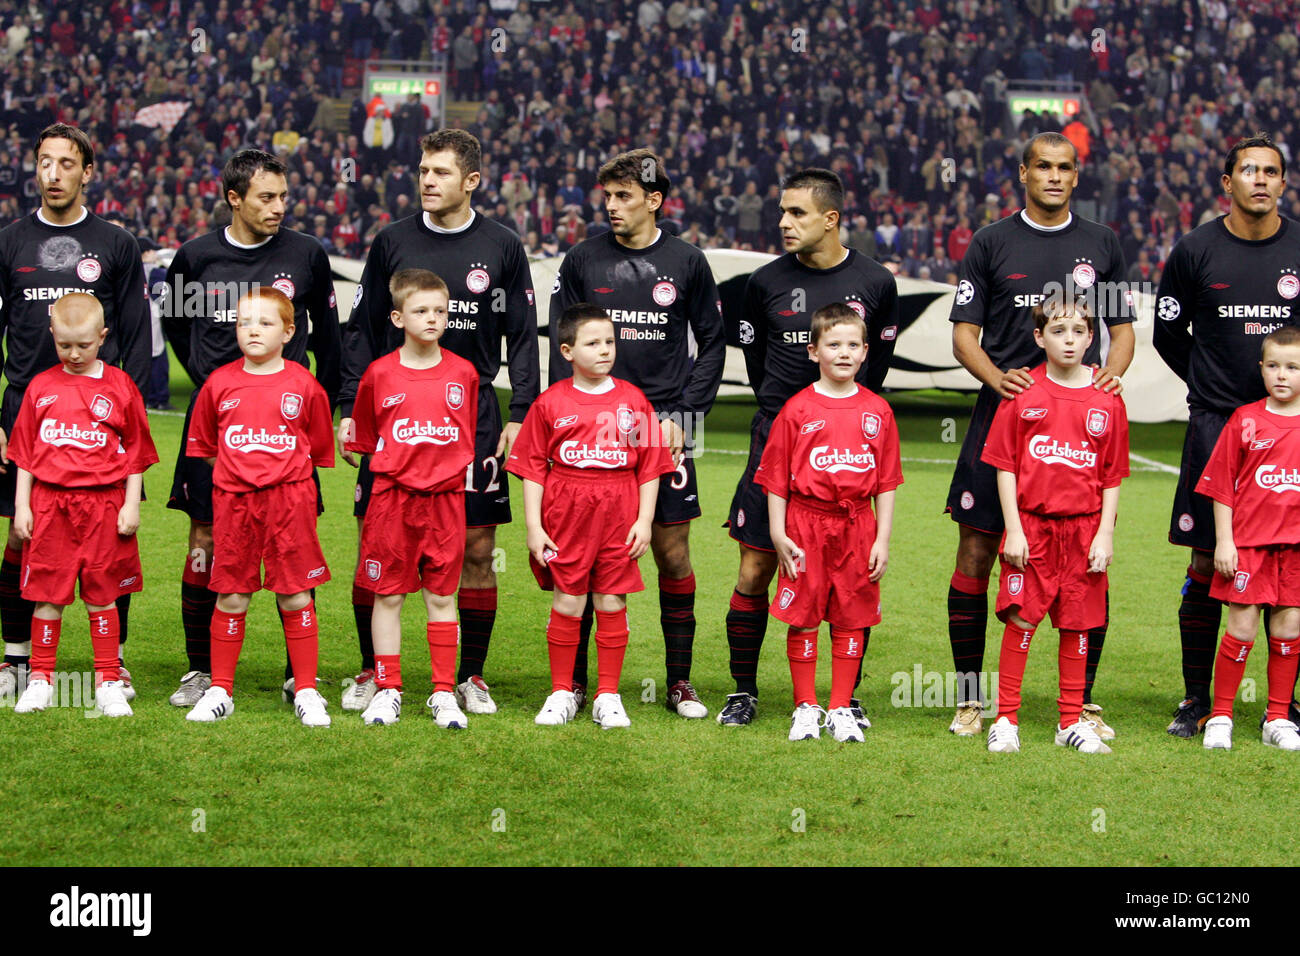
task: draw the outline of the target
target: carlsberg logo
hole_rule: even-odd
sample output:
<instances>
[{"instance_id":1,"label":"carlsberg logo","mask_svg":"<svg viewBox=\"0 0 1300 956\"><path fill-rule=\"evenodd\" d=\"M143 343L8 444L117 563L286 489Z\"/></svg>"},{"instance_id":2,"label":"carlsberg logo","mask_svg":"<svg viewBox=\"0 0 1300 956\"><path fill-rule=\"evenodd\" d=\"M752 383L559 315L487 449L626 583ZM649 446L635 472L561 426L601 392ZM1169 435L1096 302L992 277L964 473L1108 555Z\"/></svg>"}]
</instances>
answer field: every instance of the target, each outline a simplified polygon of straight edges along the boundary
<instances>
[{"instance_id":1,"label":"carlsberg logo","mask_svg":"<svg viewBox=\"0 0 1300 956\"><path fill-rule=\"evenodd\" d=\"M1300 491L1300 469L1294 468L1288 469L1271 464L1259 466L1256 470L1254 476L1257 485L1266 490L1277 493L1281 493L1289 491Z\"/></svg>"},{"instance_id":2,"label":"carlsberg logo","mask_svg":"<svg viewBox=\"0 0 1300 956\"><path fill-rule=\"evenodd\" d=\"M405 417L394 421L392 431L393 439L398 442L413 445L428 443L442 445L451 444L459 439L459 426L446 423L439 425L429 421L413 422Z\"/></svg>"},{"instance_id":3,"label":"carlsberg logo","mask_svg":"<svg viewBox=\"0 0 1300 956\"><path fill-rule=\"evenodd\" d=\"M562 443L560 450L560 461L568 466L582 468L617 468L626 467L628 462L627 450L615 447L605 448L584 444L571 440Z\"/></svg>"},{"instance_id":4,"label":"carlsberg logo","mask_svg":"<svg viewBox=\"0 0 1300 956\"><path fill-rule=\"evenodd\" d=\"M58 446L69 446L85 450L93 450L105 447L109 435L95 427L87 429L75 424L65 424L53 419L43 419L39 431L40 440L48 444Z\"/></svg>"},{"instance_id":5,"label":"carlsberg logo","mask_svg":"<svg viewBox=\"0 0 1300 956\"><path fill-rule=\"evenodd\" d=\"M1029 454L1034 458L1049 464L1063 464L1076 469L1090 468L1096 464L1097 454L1085 448L1074 448L1068 442L1062 442L1045 435L1037 435L1030 439Z\"/></svg>"},{"instance_id":6,"label":"carlsberg logo","mask_svg":"<svg viewBox=\"0 0 1300 956\"><path fill-rule=\"evenodd\" d=\"M809 463L814 470L832 473L844 471L863 473L872 470L875 466L874 456L867 446L863 444L862 451L854 451L847 449L832 449L828 446L817 446L812 449L809 456Z\"/></svg>"},{"instance_id":7,"label":"carlsberg logo","mask_svg":"<svg viewBox=\"0 0 1300 956\"><path fill-rule=\"evenodd\" d=\"M249 453L258 451L279 454L296 449L296 436L285 431L269 431L263 427L254 429L250 426L232 425L226 429L224 439L228 448L243 453Z\"/></svg>"}]
</instances>

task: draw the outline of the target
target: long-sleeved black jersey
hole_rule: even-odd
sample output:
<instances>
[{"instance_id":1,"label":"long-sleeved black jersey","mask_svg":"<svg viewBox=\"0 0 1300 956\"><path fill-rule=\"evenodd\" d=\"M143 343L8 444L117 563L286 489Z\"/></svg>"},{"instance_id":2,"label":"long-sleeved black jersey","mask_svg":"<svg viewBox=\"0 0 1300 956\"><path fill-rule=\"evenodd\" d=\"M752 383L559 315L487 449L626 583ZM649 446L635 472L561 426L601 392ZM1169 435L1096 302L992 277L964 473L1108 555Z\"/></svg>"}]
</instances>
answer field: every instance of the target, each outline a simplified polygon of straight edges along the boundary
<instances>
[{"instance_id":1,"label":"long-sleeved black jersey","mask_svg":"<svg viewBox=\"0 0 1300 956\"><path fill-rule=\"evenodd\" d=\"M49 309L59 297L72 291L93 294L103 306L108 334L99 356L107 363L120 366L134 381L143 394L147 394L151 359L151 321L141 257L136 241L128 232L88 212L74 225L58 226L44 222L35 211L0 231L0 334L5 337L4 374L10 386L23 390L35 375L60 363L49 330Z\"/></svg>"},{"instance_id":2,"label":"long-sleeved black jersey","mask_svg":"<svg viewBox=\"0 0 1300 956\"><path fill-rule=\"evenodd\" d=\"M510 422L521 422L539 392L540 380L536 309L531 274L522 244L514 232L476 213L466 229L445 234L430 229L423 214L404 218L380 231L371 246L345 334L344 381L340 404L345 415L350 414L359 380L371 362L401 346L404 334L389 319L393 307L388 285L393 275L402 269L421 268L434 272L446 282L449 292L448 327L439 344L472 363L480 375L480 389L489 388L499 369L504 337L511 385Z\"/></svg>"},{"instance_id":3,"label":"long-sleeved black jersey","mask_svg":"<svg viewBox=\"0 0 1300 956\"><path fill-rule=\"evenodd\" d=\"M628 249L619 244L611 231L577 244L561 262L550 302L551 357L550 378L552 383L572 375L572 368L560 353L557 335L559 319L566 307L584 301L607 309L614 323L616 342L614 376L631 382L644 392L658 412L680 415L708 413L720 385L725 356L725 334L717 288L703 251L664 231L654 243L644 249ZM693 334L698 351L693 364L689 354L689 336Z\"/></svg>"},{"instance_id":4,"label":"long-sleeved black jersey","mask_svg":"<svg viewBox=\"0 0 1300 956\"><path fill-rule=\"evenodd\" d=\"M1284 217L1276 234L1264 240L1244 240L1229 233L1222 216L1185 234L1170 253L1158 290L1153 345L1167 365L1187 383L1190 408L1214 411L1226 416L1240 406L1263 398L1266 392L1259 369L1262 337L1281 326L1298 324L1297 297L1300 293L1300 225Z\"/></svg>"},{"instance_id":5,"label":"long-sleeved black jersey","mask_svg":"<svg viewBox=\"0 0 1300 956\"><path fill-rule=\"evenodd\" d=\"M803 265L794 253L788 253L760 267L746 280L740 334L750 383L761 410L774 417L790 397L818 379L818 365L808 357L811 314L832 303L845 303L867 322L867 358L856 379L868 389L879 393L893 356L899 325L897 282L885 267L851 249L845 261L824 271Z\"/></svg>"},{"instance_id":6,"label":"long-sleeved black jersey","mask_svg":"<svg viewBox=\"0 0 1300 956\"><path fill-rule=\"evenodd\" d=\"M339 392L341 337L330 264L322 246L309 236L283 228L263 244L249 248L232 244L224 228L186 242L177 253L167 271L164 288L152 290L159 297L164 331L178 358L197 385L202 385L213 371L241 357L235 333L237 299L259 286L274 287L293 300L296 333L284 349L284 357L308 367L307 354L309 347L315 359L316 377L334 404Z\"/></svg>"}]
</instances>

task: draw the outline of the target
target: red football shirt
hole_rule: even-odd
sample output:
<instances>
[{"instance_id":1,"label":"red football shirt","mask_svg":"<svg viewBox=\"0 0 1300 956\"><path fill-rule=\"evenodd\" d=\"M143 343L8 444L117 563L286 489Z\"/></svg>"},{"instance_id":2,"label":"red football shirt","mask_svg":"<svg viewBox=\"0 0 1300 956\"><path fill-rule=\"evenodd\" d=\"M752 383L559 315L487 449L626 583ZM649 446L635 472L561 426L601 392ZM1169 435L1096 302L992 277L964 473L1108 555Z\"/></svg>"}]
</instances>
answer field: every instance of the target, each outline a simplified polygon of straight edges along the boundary
<instances>
[{"instance_id":1,"label":"red football shirt","mask_svg":"<svg viewBox=\"0 0 1300 956\"><path fill-rule=\"evenodd\" d=\"M858 501L892 490L903 483L898 434L892 410L882 398L859 384L855 394L841 398L822 395L812 384L790 397L774 422L754 481L768 492L787 499L793 494L827 502Z\"/></svg>"},{"instance_id":2,"label":"red football shirt","mask_svg":"<svg viewBox=\"0 0 1300 956\"><path fill-rule=\"evenodd\" d=\"M308 370L297 362L286 361L283 370L270 374L255 374L244 371L242 358L215 370L203 385L193 413L185 452L190 457L216 458L213 480L215 486L229 492L244 492L310 478L313 466L334 467L334 450L331 413L327 394Z\"/></svg>"},{"instance_id":3,"label":"red football shirt","mask_svg":"<svg viewBox=\"0 0 1300 956\"><path fill-rule=\"evenodd\" d=\"M1266 398L1237 409L1225 424L1195 491L1233 507L1233 535L1235 546L1250 547L1300 543L1300 416L1282 416L1266 410Z\"/></svg>"},{"instance_id":4,"label":"red football shirt","mask_svg":"<svg viewBox=\"0 0 1300 956\"><path fill-rule=\"evenodd\" d=\"M440 363L429 369L408 368L400 363L400 349L373 361L361 378L353 408L354 435L345 445L345 450L371 454L371 471L409 490L428 492L464 489L466 467L474 460L479 374L468 361L442 348Z\"/></svg>"},{"instance_id":5,"label":"red football shirt","mask_svg":"<svg viewBox=\"0 0 1300 956\"><path fill-rule=\"evenodd\" d=\"M119 368L101 363L102 375L72 375L60 365L36 375L29 384L9 439L8 459L43 482L68 488L118 485L130 474L141 474L159 459L150 435L143 400L132 379Z\"/></svg>"},{"instance_id":6,"label":"red football shirt","mask_svg":"<svg viewBox=\"0 0 1300 956\"><path fill-rule=\"evenodd\" d=\"M579 390L569 378L548 387L529 409L505 469L522 478L545 484L552 466L574 473L631 470L639 485L675 470L669 450L663 442L657 416L642 391L630 383L613 377L614 388L598 395Z\"/></svg>"},{"instance_id":7,"label":"red football shirt","mask_svg":"<svg viewBox=\"0 0 1300 956\"><path fill-rule=\"evenodd\" d=\"M1087 386L1080 388L1065 387L1047 378L1045 365L1033 370L1035 384L999 406L982 453L982 460L993 467L1016 474L1018 510L1048 516L1090 515L1100 510L1102 489L1117 487L1128 474L1128 425L1125 405L1118 396Z\"/></svg>"}]
</instances>

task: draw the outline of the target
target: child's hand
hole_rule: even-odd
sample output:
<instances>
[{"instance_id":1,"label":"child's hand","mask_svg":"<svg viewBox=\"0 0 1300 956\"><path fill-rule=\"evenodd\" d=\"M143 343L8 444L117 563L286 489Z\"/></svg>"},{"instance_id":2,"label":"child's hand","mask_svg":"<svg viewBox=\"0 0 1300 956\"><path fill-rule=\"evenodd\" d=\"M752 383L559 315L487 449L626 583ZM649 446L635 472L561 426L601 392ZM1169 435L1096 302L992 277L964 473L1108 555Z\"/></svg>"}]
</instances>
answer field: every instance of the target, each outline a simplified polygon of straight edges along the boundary
<instances>
[{"instance_id":1,"label":"child's hand","mask_svg":"<svg viewBox=\"0 0 1300 956\"><path fill-rule=\"evenodd\" d=\"M1022 570L1027 566L1029 558L1029 547L1023 531L1007 531L1002 553L1002 559L1013 568Z\"/></svg>"},{"instance_id":2,"label":"child's hand","mask_svg":"<svg viewBox=\"0 0 1300 956\"><path fill-rule=\"evenodd\" d=\"M30 507L16 506L13 521L13 530L20 540L27 541L31 539L33 526L33 514Z\"/></svg>"},{"instance_id":3,"label":"child's hand","mask_svg":"<svg viewBox=\"0 0 1300 956\"><path fill-rule=\"evenodd\" d=\"M887 568L889 556L887 543L878 539L872 545L869 557L869 581L874 582L881 580Z\"/></svg>"},{"instance_id":4,"label":"child's hand","mask_svg":"<svg viewBox=\"0 0 1300 956\"><path fill-rule=\"evenodd\" d=\"M805 552L791 539L786 535L779 538L773 537L773 544L776 550L781 570L784 575L791 580L797 580L799 572L805 569Z\"/></svg>"},{"instance_id":5,"label":"child's hand","mask_svg":"<svg viewBox=\"0 0 1300 956\"><path fill-rule=\"evenodd\" d=\"M354 438L354 420L346 417L341 419L338 427L337 436L338 451L342 459L352 467L358 467L358 463L354 452L344 451L344 444Z\"/></svg>"},{"instance_id":6,"label":"child's hand","mask_svg":"<svg viewBox=\"0 0 1300 956\"><path fill-rule=\"evenodd\" d=\"M1113 558L1113 535L1099 532L1092 541L1089 551L1089 573L1101 573L1106 571Z\"/></svg>"},{"instance_id":7,"label":"child's hand","mask_svg":"<svg viewBox=\"0 0 1300 956\"><path fill-rule=\"evenodd\" d=\"M546 565L554 553L559 551L556 545L541 527L527 529L527 546L530 553L540 564ZM543 554L549 550L550 554Z\"/></svg>"},{"instance_id":8,"label":"child's hand","mask_svg":"<svg viewBox=\"0 0 1300 956\"><path fill-rule=\"evenodd\" d=\"M637 560L648 551L651 538L651 521L639 522L633 524L624 544L629 545L629 555L632 560Z\"/></svg>"},{"instance_id":9,"label":"child's hand","mask_svg":"<svg viewBox=\"0 0 1300 956\"><path fill-rule=\"evenodd\" d=\"M6 432L0 428L0 474L4 474L8 471L4 466L8 464L7 449L8 451L8 437Z\"/></svg>"},{"instance_id":10,"label":"child's hand","mask_svg":"<svg viewBox=\"0 0 1300 956\"><path fill-rule=\"evenodd\" d=\"M1214 555L1214 562L1215 570L1226 578L1231 578L1235 575L1238 565L1238 554L1233 541L1221 541L1216 544Z\"/></svg>"}]
</instances>

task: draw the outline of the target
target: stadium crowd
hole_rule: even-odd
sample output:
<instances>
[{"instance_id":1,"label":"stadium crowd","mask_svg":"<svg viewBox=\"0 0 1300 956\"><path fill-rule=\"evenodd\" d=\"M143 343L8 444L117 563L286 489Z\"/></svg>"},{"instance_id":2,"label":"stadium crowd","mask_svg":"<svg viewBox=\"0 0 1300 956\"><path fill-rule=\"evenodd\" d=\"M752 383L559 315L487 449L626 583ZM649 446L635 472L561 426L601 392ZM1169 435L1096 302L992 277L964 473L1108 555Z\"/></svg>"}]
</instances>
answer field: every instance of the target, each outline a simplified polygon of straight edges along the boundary
<instances>
[{"instance_id":1,"label":"stadium crowd","mask_svg":"<svg viewBox=\"0 0 1300 956\"><path fill-rule=\"evenodd\" d=\"M86 128L98 152L88 205L137 234L173 248L223 222L218 170L234 149L252 145L285 154L291 170L289 226L317 237L329 252L362 257L379 228L420 208L414 174L420 138L435 122L418 102L404 103L374 131L358 87L360 60L376 57L445 63L452 100L480 103L469 128L484 144L484 173L477 206L521 235L530 255L553 254L608 226L594 182L597 165L616 152L646 144L661 153L675 184L665 209L684 237L697 245L776 251L779 183L784 174L809 164L832 168L846 181L845 241L906 275L952 280L974 230L1019 208L1016 170L1024 142L1036 131L1063 128L1054 116L1007 113L1007 88L1021 82L1081 83L1090 108L1063 127L1082 159L1075 209L1117 228L1133 280L1156 282L1171 247L1186 230L1226 210L1218 164L1232 142L1266 128L1289 155L1300 87L1300 5L1290 0L1084 0L923 0L919 3L779 0L642 0L638 2L411 0L207 0L99 0L77 5L48 0L0 0L0 73L5 141L0 150L0 225L35 208L30 147L38 130L56 119ZM167 100L190 103L170 133L134 122L138 110ZM1300 194L1293 187L1283 196L1282 212L1300 219Z\"/></svg>"}]
</instances>

